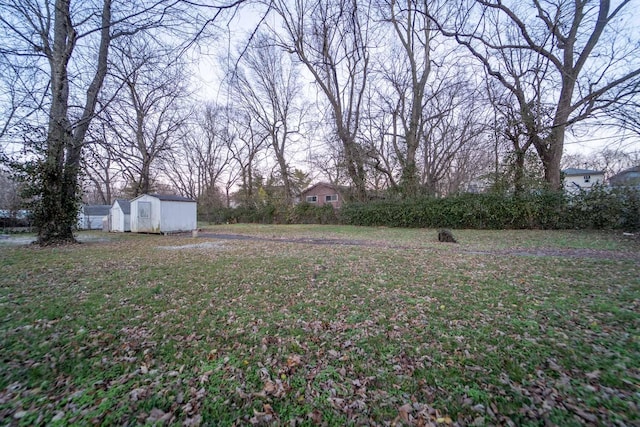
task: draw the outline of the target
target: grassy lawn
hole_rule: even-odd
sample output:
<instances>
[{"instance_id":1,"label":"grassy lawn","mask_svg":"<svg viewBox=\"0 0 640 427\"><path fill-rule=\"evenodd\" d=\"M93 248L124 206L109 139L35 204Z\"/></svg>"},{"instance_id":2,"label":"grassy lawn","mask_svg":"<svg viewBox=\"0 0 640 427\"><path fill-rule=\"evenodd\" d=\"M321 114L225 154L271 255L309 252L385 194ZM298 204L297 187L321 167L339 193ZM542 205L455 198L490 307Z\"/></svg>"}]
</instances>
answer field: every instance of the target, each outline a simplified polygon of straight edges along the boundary
<instances>
[{"instance_id":1,"label":"grassy lawn","mask_svg":"<svg viewBox=\"0 0 640 427\"><path fill-rule=\"evenodd\" d=\"M426 425L432 424L489 425L627 425L640 423L640 241L614 233L575 231L454 231L460 245L437 243L436 231L333 226L278 226L232 225L207 228L198 238L180 236L122 235L87 234L82 245L44 249L0 242L0 421L8 425L133 425L140 424L193 425ZM232 240L201 236L206 233L252 235L261 240ZM311 244L317 239L333 239L335 244Z\"/></svg>"}]
</instances>

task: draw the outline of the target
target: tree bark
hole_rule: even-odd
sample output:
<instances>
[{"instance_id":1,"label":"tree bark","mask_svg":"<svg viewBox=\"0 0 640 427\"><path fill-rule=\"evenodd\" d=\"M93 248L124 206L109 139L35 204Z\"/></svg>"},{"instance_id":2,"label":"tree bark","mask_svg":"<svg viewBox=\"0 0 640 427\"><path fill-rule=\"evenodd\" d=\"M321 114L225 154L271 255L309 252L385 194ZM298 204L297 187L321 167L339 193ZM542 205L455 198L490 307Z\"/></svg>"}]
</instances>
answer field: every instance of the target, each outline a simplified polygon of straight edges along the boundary
<instances>
[{"instance_id":1,"label":"tree bark","mask_svg":"<svg viewBox=\"0 0 640 427\"><path fill-rule=\"evenodd\" d=\"M73 129L69 117L69 78L67 69L76 44L77 34L71 21L70 0L56 0L55 7L53 48L45 52L49 60L51 72L51 93L52 99L50 108L45 157L40 169L41 192L39 206L35 214L35 224L38 230L38 244L43 246L76 242L72 232L77 224L79 189L78 177L81 166L81 153L85 137L95 110L99 92L107 72L107 59L110 40L111 8L111 0L104 0L102 12L102 27L96 72L87 91L85 104L81 118Z\"/></svg>"}]
</instances>

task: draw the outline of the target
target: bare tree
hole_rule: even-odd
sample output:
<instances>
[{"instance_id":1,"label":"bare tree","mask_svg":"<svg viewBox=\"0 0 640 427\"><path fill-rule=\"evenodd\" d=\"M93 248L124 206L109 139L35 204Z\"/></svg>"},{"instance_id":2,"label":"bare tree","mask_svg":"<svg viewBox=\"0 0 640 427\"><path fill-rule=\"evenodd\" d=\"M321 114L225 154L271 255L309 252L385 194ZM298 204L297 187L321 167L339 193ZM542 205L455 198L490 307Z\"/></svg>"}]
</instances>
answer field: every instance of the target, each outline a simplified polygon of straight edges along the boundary
<instances>
[{"instance_id":1,"label":"bare tree","mask_svg":"<svg viewBox=\"0 0 640 427\"><path fill-rule=\"evenodd\" d=\"M405 197L413 197L419 194L441 195L455 191L478 174L485 173L477 168L466 169L471 159L485 159L483 152L487 150L485 134L487 129L485 100L473 81L465 78L465 67L444 61L441 66L434 67L422 90L422 98L419 110L419 121L417 128L418 145L410 156L415 163L416 191L410 194L400 181L406 174L406 164L409 149L406 143L407 117L403 97L397 97L398 93L411 94L403 90L384 90L390 86L410 88L411 78L402 79L403 72L392 77L385 73L380 81L376 94L367 105L364 131L369 149L369 163L372 168L372 177L378 172L384 176L391 190ZM459 62L457 56L449 54L449 58Z\"/></svg>"},{"instance_id":2,"label":"bare tree","mask_svg":"<svg viewBox=\"0 0 640 427\"><path fill-rule=\"evenodd\" d=\"M224 175L228 174L232 154L229 148L231 138L225 108L214 104L207 105L198 116L197 122L184 137L179 145L171 153L164 165L164 171L174 186L182 194L197 200L205 207L215 205L215 200L209 200L209 196L213 195L217 196L215 189L224 184Z\"/></svg>"},{"instance_id":3,"label":"bare tree","mask_svg":"<svg viewBox=\"0 0 640 427\"><path fill-rule=\"evenodd\" d=\"M85 198L88 191L95 195L91 201L92 203L103 204L111 204L114 200L113 193L114 195L115 176L118 172L116 165L116 155L114 151L107 141L110 135L105 124L95 121L90 132L92 141L85 145L83 158L82 162L85 181L89 181L84 186L84 191L83 202L89 202ZM96 122L99 126L95 126Z\"/></svg>"},{"instance_id":4,"label":"bare tree","mask_svg":"<svg viewBox=\"0 0 640 427\"><path fill-rule=\"evenodd\" d=\"M393 137L400 137L404 146L402 150L396 150L401 169L400 187L405 197L416 197L419 193L419 175L416 157L424 131L423 108L425 89L431 70L431 41L433 37L432 24L428 16L429 4L428 0L408 0L404 1L386 0L377 8L383 19L391 24L395 37L399 43L398 54L388 53L393 59L389 61L387 57L382 60L383 78L393 92L393 102L386 100L392 108L392 115L400 122L402 134Z\"/></svg>"},{"instance_id":5,"label":"bare tree","mask_svg":"<svg viewBox=\"0 0 640 427\"><path fill-rule=\"evenodd\" d=\"M40 202L34 212L35 222L39 230L39 240L41 244L73 241L72 226L75 222L78 179L82 146L97 100L98 93L106 74L109 43L115 35L111 33L111 0L106 0L98 7L89 7L86 15L71 9L70 0L56 0L54 4L28 1L4 2L0 7L3 11L0 24L7 43L1 50L9 53L9 60L24 55L31 57L38 56L49 64L48 72L50 93L48 130L44 158L37 170ZM74 52L80 40L92 38L95 34L99 35L97 54L97 63L87 88L85 102L77 120L70 116L70 100L71 92L69 74Z\"/></svg>"},{"instance_id":6,"label":"bare tree","mask_svg":"<svg viewBox=\"0 0 640 427\"><path fill-rule=\"evenodd\" d=\"M112 0L91 0L73 3L69 0L1 0L0 29L3 35L0 45L1 59L13 64L31 64L36 67L21 67L19 74L33 80L32 89L43 92L33 94L32 99L44 99L42 109L48 112L46 119L47 132L40 158L30 170L35 174L32 184L36 202L33 213L38 231L38 241L41 245L74 242L73 229L76 221L82 149L89 126L94 117L100 92L109 68L108 61L111 42L126 37L155 28L177 17L189 17L192 4L175 14L183 2L176 0L146 0L118 3L116 9L112 11ZM210 7L216 11L241 3L237 2ZM37 75L28 77L34 70L38 71Z\"/></svg>"},{"instance_id":7,"label":"bare tree","mask_svg":"<svg viewBox=\"0 0 640 427\"><path fill-rule=\"evenodd\" d=\"M629 41L617 26L626 11L630 12L631 0L623 0L612 7L610 0L545 1L531 0L526 3L511 1L471 0L459 4L455 16L444 19L433 18L440 30L466 48L484 66L488 73L509 91L516 100L519 118L524 125L526 133L542 162L546 181L554 189L561 189L560 168L566 129L572 125L585 120L611 105L637 95L640 74L639 43Z\"/></svg>"},{"instance_id":8,"label":"bare tree","mask_svg":"<svg viewBox=\"0 0 640 427\"><path fill-rule=\"evenodd\" d=\"M288 51L294 53L312 75L320 91L328 103L335 130L335 134L341 143L347 170L357 196L361 200L366 200L366 181L365 154L357 139L361 120L361 106L369 75L370 58L369 49L370 3L353 0L316 0L312 1L296 0L292 2L281 0L275 0L270 3L282 20L282 29L274 29L274 33L282 47Z\"/></svg>"},{"instance_id":9,"label":"bare tree","mask_svg":"<svg viewBox=\"0 0 640 427\"><path fill-rule=\"evenodd\" d=\"M506 182L500 182L500 188L512 190L518 195L524 193L527 173L526 166L531 163L529 153L533 143L533 139L528 137L528 132L516 99L511 92L506 89L499 83L488 78L485 83L487 94L494 113L494 119L492 126L496 140L496 145L506 142L508 151L504 157L509 163L508 168L510 172L508 176L512 179L507 187ZM541 127L540 121L544 119L544 115L538 114L527 119L531 121L538 121L538 127ZM494 178L498 179L498 171L496 170ZM500 161L496 159L496 166Z\"/></svg>"},{"instance_id":10,"label":"bare tree","mask_svg":"<svg viewBox=\"0 0 640 427\"><path fill-rule=\"evenodd\" d=\"M230 81L234 92L239 98L238 107L246 110L262 128L267 135L278 166L280 179L284 188L285 203L290 203L293 195L293 188L290 175L289 156L294 138L300 135L306 112L297 68L289 56L276 46L273 40L263 32L255 35L248 49L239 60L239 66L234 69Z\"/></svg>"},{"instance_id":11,"label":"bare tree","mask_svg":"<svg viewBox=\"0 0 640 427\"><path fill-rule=\"evenodd\" d=\"M249 206L253 204L255 200L253 192L256 186L254 174L259 156L265 149L268 137L263 128L259 125L254 117L245 110L231 110L226 112L230 118L229 123L231 133L228 148L231 152L232 164L236 164L240 180L240 198L239 203L245 206Z\"/></svg>"},{"instance_id":12,"label":"bare tree","mask_svg":"<svg viewBox=\"0 0 640 427\"><path fill-rule=\"evenodd\" d=\"M367 162L369 166L370 184L375 191L391 190L395 193L399 193L399 182L402 172L401 159L404 155L400 142L401 133L398 129L398 112L396 98L377 89L368 91L363 110L361 137L363 144L367 149Z\"/></svg>"},{"instance_id":13,"label":"bare tree","mask_svg":"<svg viewBox=\"0 0 640 427\"><path fill-rule=\"evenodd\" d=\"M172 151L187 130L186 122L190 112L186 104L186 99L190 93L184 71L185 65L182 61L175 59L175 52L170 49L166 50L147 37L141 37L122 46L115 45L111 60L111 75L118 90L100 117L110 129L112 135L111 150L115 151L117 159L128 182L129 196L133 197L153 191L154 176L158 175L162 162L170 157Z\"/></svg>"},{"instance_id":14,"label":"bare tree","mask_svg":"<svg viewBox=\"0 0 640 427\"><path fill-rule=\"evenodd\" d=\"M485 151L485 110L477 89L464 79L456 67L452 67L444 72L427 88L428 98L425 103L423 114L424 127L419 154L423 162L421 170L422 176L421 184L427 194L436 195L443 195L458 188L447 178L454 178L459 183L472 178L467 170L465 175L462 170L467 166L473 151ZM476 165L470 174L481 173L480 165Z\"/></svg>"}]
</instances>

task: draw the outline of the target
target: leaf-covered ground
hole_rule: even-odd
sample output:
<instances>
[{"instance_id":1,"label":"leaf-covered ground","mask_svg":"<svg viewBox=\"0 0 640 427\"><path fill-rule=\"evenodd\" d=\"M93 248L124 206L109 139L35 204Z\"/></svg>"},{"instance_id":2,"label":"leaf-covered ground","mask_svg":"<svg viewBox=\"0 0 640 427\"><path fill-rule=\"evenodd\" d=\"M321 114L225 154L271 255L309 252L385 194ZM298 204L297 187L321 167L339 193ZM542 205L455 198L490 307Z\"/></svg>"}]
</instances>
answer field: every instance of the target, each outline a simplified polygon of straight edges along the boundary
<instances>
[{"instance_id":1,"label":"leaf-covered ground","mask_svg":"<svg viewBox=\"0 0 640 427\"><path fill-rule=\"evenodd\" d=\"M67 247L42 249L0 243L0 423L12 425L271 425L627 425L640 424L640 245L636 239L612 233L544 231L454 231L461 244L438 244L435 231L327 226L236 226L212 227L207 233L252 235L252 239L139 235L109 235L111 242L97 241Z\"/></svg>"}]
</instances>

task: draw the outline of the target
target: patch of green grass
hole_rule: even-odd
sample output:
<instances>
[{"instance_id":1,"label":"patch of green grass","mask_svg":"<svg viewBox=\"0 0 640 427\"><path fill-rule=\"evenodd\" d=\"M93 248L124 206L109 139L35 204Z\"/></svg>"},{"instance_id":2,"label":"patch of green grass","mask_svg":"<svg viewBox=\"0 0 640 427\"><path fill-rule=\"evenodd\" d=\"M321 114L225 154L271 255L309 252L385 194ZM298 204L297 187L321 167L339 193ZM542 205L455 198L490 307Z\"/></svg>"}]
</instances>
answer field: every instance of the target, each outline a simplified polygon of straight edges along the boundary
<instances>
[{"instance_id":1,"label":"patch of green grass","mask_svg":"<svg viewBox=\"0 0 640 427\"><path fill-rule=\"evenodd\" d=\"M211 232L255 235L273 240L220 240L208 248L178 248L207 240L175 236L124 235L80 245L48 249L11 245L0 246L0 356L4 362L0 379L0 417L21 424L128 424L197 422L220 425L272 423L385 424L404 419L409 423L458 421L466 424L483 417L486 424L501 424L507 418L520 425L585 423L592 415L599 424L638 422L637 379L640 375L640 289L638 245L613 233L561 231L454 231L461 245L439 245L434 231L332 226L271 226L235 225L208 227ZM328 238L364 243L359 245L312 245L296 241L303 238ZM541 252L538 257L517 255L522 248ZM606 256L583 257L594 249ZM583 255L564 251L580 249Z\"/></svg>"}]
</instances>

